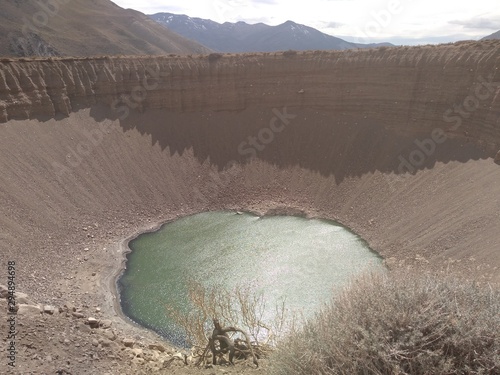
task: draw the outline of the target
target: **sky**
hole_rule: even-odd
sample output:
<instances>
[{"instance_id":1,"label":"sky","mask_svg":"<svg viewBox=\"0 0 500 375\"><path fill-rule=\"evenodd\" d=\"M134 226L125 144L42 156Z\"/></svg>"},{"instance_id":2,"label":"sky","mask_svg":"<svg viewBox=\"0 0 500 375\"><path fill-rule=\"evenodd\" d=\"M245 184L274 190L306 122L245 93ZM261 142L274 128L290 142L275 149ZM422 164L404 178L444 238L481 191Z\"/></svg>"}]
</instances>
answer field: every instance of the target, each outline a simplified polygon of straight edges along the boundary
<instances>
[{"instance_id":1,"label":"sky","mask_svg":"<svg viewBox=\"0 0 500 375\"><path fill-rule=\"evenodd\" d=\"M353 42L363 43L380 42L389 42L406 45L443 43L461 40L476 40L500 30L500 0L494 0L307 0L303 1L279 0L112 0L118 5L125 8L131 8L147 14L166 12L210 19L219 23L243 21L251 24L262 22L271 25L277 25L289 20L315 28L325 33Z\"/></svg>"}]
</instances>

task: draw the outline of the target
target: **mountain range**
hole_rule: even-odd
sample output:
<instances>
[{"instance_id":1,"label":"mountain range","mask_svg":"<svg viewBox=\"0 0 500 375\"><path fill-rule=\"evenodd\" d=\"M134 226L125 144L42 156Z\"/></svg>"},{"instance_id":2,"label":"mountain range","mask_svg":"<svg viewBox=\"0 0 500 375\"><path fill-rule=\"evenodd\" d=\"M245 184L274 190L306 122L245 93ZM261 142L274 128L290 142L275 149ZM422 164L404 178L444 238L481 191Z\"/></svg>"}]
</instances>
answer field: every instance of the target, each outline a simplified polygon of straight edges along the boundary
<instances>
[{"instance_id":1,"label":"mountain range","mask_svg":"<svg viewBox=\"0 0 500 375\"><path fill-rule=\"evenodd\" d=\"M482 39L482 40L499 39L500 39L500 31L498 31L490 35L483 38Z\"/></svg>"},{"instance_id":2,"label":"mountain range","mask_svg":"<svg viewBox=\"0 0 500 375\"><path fill-rule=\"evenodd\" d=\"M171 53L182 54L206 53L211 51L196 42L187 39L159 25L144 14L134 10L121 8L109 0L78 0L64 1L2 0L0 16L0 56L81 56L104 55L158 55Z\"/></svg>"},{"instance_id":3,"label":"mountain range","mask_svg":"<svg viewBox=\"0 0 500 375\"><path fill-rule=\"evenodd\" d=\"M0 56L78 56L113 55L162 55L174 53L179 55L209 53L214 51L238 53L245 52L268 52L290 50L339 50L385 46L393 46L389 43L373 44L364 44L352 43L321 32L313 28L290 21L276 26L270 26L262 23L252 24L241 22L221 24L210 20L169 13L159 13L149 16L131 9L123 9L109 0L33 1L32 0L1 0L0 25ZM482 39L500 39L499 31Z\"/></svg>"},{"instance_id":4,"label":"mountain range","mask_svg":"<svg viewBox=\"0 0 500 375\"><path fill-rule=\"evenodd\" d=\"M277 26L270 26L262 23L250 24L243 22L232 23L228 22L222 24L206 19L190 17L186 15L179 15L171 13L159 13L149 16L155 21L169 29L185 37L193 40L215 51L236 53L247 52L268 52L293 49L294 50L341 50L357 48L369 48L381 46L393 46L389 43L373 44L360 44L348 42L342 39L323 33L316 29L290 21L284 23Z\"/></svg>"}]
</instances>

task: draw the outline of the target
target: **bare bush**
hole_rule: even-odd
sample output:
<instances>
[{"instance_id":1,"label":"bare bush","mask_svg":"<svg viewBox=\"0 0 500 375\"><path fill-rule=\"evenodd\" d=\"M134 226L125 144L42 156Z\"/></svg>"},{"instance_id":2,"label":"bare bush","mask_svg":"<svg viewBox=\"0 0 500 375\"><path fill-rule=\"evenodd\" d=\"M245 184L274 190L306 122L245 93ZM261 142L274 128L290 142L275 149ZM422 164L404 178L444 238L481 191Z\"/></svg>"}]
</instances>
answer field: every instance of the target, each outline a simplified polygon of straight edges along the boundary
<instances>
[{"instance_id":1,"label":"bare bush","mask_svg":"<svg viewBox=\"0 0 500 375\"><path fill-rule=\"evenodd\" d=\"M288 50L283 52L283 56L287 58L291 58L297 56L297 51L293 50Z\"/></svg>"},{"instance_id":2,"label":"bare bush","mask_svg":"<svg viewBox=\"0 0 500 375\"><path fill-rule=\"evenodd\" d=\"M267 306L264 296L254 292L251 288L239 286L230 291L221 286L206 288L200 282L190 281L189 286L189 300L192 307L187 314L176 306L167 306L167 312L171 319L185 331L188 341L196 350L198 355L202 356L203 351L212 335L213 325L213 319L217 319L222 326L228 326L239 327L248 334L253 350L258 357L264 357L268 355L276 344L278 337L286 330L285 323L291 324L295 321L285 308L285 303L274 306ZM247 341L243 334L239 336L237 332L230 337L236 341ZM269 309L273 310L275 314L269 314ZM267 319L266 316L273 316Z\"/></svg>"},{"instance_id":3,"label":"bare bush","mask_svg":"<svg viewBox=\"0 0 500 375\"><path fill-rule=\"evenodd\" d=\"M223 58L223 54L219 53L212 53L208 55L208 59L210 63L212 63L216 62L222 58Z\"/></svg>"},{"instance_id":4,"label":"bare bush","mask_svg":"<svg viewBox=\"0 0 500 375\"><path fill-rule=\"evenodd\" d=\"M353 282L316 316L278 345L270 360L273 374L476 374L500 374L500 292L486 285L480 286L473 282L448 277L408 274L372 275L363 277Z\"/></svg>"}]
</instances>

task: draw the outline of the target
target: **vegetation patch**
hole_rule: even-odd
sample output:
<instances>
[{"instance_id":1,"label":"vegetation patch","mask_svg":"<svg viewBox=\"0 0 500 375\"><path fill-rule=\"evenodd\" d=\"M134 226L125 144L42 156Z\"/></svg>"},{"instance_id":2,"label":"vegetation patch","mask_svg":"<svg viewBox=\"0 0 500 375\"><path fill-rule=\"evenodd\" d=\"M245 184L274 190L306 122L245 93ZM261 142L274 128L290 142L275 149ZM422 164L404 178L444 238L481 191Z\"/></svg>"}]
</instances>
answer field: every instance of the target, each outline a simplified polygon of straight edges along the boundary
<instances>
[{"instance_id":1,"label":"vegetation patch","mask_svg":"<svg viewBox=\"0 0 500 375\"><path fill-rule=\"evenodd\" d=\"M212 53L208 55L208 59L210 63L216 62L222 58L224 56L220 53Z\"/></svg>"},{"instance_id":2,"label":"vegetation patch","mask_svg":"<svg viewBox=\"0 0 500 375\"><path fill-rule=\"evenodd\" d=\"M196 365L204 365L209 363L218 364L233 364L235 360L252 360L254 364L258 366L258 360L267 357L276 345L277 340L285 328L285 322L291 323L296 321L287 315L284 304L273 306L266 305L263 295L254 293L250 288L239 286L230 291L226 290L221 286L206 288L200 282L190 281L189 296L191 307L187 314L180 306L166 306L167 314L184 330L188 342L193 349L193 355L196 359ZM265 314L268 308L276 312L273 318L266 319Z\"/></svg>"},{"instance_id":3,"label":"vegetation patch","mask_svg":"<svg viewBox=\"0 0 500 375\"><path fill-rule=\"evenodd\" d=\"M293 50L288 50L283 52L283 56L287 58L295 57L297 55L297 51Z\"/></svg>"},{"instance_id":4,"label":"vegetation patch","mask_svg":"<svg viewBox=\"0 0 500 375\"><path fill-rule=\"evenodd\" d=\"M339 294L312 319L301 328L296 330L280 343L270 359L273 374L476 374L500 374L500 292L488 286L449 277L443 278L425 274L405 273L407 274L373 275L365 276L355 281L345 290Z\"/></svg>"}]
</instances>

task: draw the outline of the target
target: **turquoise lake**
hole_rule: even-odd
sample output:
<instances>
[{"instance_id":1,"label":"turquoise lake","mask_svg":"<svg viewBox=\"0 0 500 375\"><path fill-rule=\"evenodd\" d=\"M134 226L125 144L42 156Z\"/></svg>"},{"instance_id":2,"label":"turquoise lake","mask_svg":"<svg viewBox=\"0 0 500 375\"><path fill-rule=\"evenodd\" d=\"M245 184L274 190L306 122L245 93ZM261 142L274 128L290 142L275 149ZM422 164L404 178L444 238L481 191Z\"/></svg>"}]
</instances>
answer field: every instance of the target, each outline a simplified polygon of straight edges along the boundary
<instances>
[{"instance_id":1,"label":"turquoise lake","mask_svg":"<svg viewBox=\"0 0 500 375\"><path fill-rule=\"evenodd\" d=\"M351 277L368 269L383 269L382 258L369 248L366 242L346 228L333 221L287 216L260 217L246 213L222 212L208 212L187 217L165 224L158 231L141 235L128 243L131 251L127 256L126 269L117 282L122 310L130 319L159 333L174 344L183 345L183 334L167 316L165 306L182 306L189 310L187 295L188 280L196 280L207 286L223 284L229 290L238 285L248 285L258 293L262 293L269 307L284 300L287 308L308 317L330 298L335 290L344 285Z\"/></svg>"}]
</instances>

